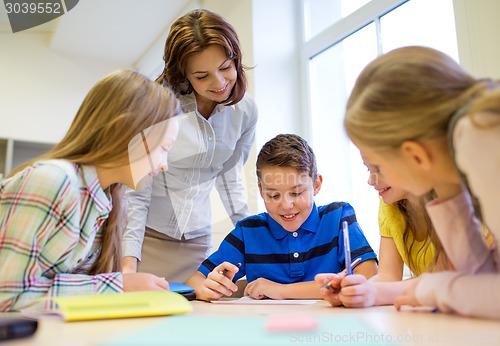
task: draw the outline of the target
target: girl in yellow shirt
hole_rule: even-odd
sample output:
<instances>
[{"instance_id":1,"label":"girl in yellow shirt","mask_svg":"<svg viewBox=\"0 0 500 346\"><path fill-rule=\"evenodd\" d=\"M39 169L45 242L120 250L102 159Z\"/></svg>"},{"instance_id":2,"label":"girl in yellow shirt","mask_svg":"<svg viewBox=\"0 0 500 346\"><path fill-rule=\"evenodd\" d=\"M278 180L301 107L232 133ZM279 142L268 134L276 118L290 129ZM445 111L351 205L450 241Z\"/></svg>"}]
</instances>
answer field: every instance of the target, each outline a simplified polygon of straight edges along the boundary
<instances>
[{"instance_id":1,"label":"girl in yellow shirt","mask_svg":"<svg viewBox=\"0 0 500 346\"><path fill-rule=\"evenodd\" d=\"M370 172L368 183L378 191L380 198L380 205L378 218L381 238L379 253L379 266L377 274L368 280L363 275L325 274L318 274L315 279L323 287L326 282L331 282L332 287L338 288L333 290L321 288L321 292L325 300L329 301L334 306L343 305L347 307L366 307L376 305L392 305L395 298L405 291L413 279L423 273L453 269L439 240L429 217L425 209L425 203L434 198L434 194L430 193L422 197L416 197L400 189L388 185L377 167L365 164ZM483 226L483 235L490 246L493 241L493 235ZM411 270L412 279L403 280L404 264Z\"/></svg>"},{"instance_id":2,"label":"girl in yellow shirt","mask_svg":"<svg viewBox=\"0 0 500 346\"><path fill-rule=\"evenodd\" d=\"M368 184L374 187L378 192L381 200L378 214L381 239L379 254L379 265L378 274L367 280L363 275L354 275L346 277L342 274L318 274L315 280L321 284L333 280L333 284L338 283L339 290L320 289L324 298L334 306L341 305L349 307L365 307L375 305L386 305L393 304L393 300L406 289L409 280L402 281L403 277L404 265L406 264L414 277L424 272L451 269L445 253L434 231L433 227L425 209L425 202L433 197L432 195L421 198L415 197L402 190L389 186L385 183L383 175L379 173L377 166L367 166L370 173Z\"/></svg>"}]
</instances>

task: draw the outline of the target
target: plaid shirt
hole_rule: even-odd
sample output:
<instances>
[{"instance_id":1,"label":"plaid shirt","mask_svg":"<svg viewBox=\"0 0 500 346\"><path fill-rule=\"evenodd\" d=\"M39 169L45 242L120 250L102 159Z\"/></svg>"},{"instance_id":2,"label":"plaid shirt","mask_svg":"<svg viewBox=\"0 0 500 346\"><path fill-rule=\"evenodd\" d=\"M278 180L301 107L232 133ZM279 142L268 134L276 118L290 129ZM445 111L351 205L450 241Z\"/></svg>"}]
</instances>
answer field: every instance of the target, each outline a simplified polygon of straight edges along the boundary
<instances>
[{"instance_id":1,"label":"plaid shirt","mask_svg":"<svg viewBox=\"0 0 500 346\"><path fill-rule=\"evenodd\" d=\"M82 166L63 160L51 160L36 163L10 178L0 182L0 311L18 310L35 302L38 297L49 296L123 292L122 273L109 273L94 275L81 274L95 259L101 244L102 234L101 227L108 217L112 206L111 202L101 187L94 167Z\"/></svg>"}]
</instances>

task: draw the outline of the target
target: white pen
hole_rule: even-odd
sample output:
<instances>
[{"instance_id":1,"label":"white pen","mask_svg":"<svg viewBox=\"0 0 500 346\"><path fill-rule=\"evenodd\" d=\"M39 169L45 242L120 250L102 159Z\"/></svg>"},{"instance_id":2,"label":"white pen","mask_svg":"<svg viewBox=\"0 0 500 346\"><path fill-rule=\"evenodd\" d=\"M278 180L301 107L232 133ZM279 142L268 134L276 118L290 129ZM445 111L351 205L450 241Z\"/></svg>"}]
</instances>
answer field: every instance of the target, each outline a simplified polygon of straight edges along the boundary
<instances>
[{"instance_id":1,"label":"white pen","mask_svg":"<svg viewBox=\"0 0 500 346\"><path fill-rule=\"evenodd\" d=\"M351 263L350 268L353 269L360 263L362 259L359 257L358 257ZM325 288L329 289L332 288L333 281L329 281L325 286ZM345 269L344 270L345 272Z\"/></svg>"}]
</instances>

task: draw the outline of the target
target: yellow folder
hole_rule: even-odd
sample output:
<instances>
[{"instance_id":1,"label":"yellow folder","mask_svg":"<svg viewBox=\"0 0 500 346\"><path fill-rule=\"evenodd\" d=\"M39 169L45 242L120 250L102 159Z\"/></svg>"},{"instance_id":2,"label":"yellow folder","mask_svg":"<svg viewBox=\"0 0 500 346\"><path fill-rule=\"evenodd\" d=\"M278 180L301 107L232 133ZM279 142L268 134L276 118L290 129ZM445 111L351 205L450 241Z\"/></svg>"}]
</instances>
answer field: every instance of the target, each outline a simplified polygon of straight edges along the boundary
<instances>
[{"instance_id":1,"label":"yellow folder","mask_svg":"<svg viewBox=\"0 0 500 346\"><path fill-rule=\"evenodd\" d=\"M67 321L76 321L135 317L158 316L188 313L192 311L192 306L190 302L180 294L169 291L145 291L143 292L131 292L91 295L69 296L55 297L50 299L57 303L58 309L58 313Z\"/></svg>"}]
</instances>

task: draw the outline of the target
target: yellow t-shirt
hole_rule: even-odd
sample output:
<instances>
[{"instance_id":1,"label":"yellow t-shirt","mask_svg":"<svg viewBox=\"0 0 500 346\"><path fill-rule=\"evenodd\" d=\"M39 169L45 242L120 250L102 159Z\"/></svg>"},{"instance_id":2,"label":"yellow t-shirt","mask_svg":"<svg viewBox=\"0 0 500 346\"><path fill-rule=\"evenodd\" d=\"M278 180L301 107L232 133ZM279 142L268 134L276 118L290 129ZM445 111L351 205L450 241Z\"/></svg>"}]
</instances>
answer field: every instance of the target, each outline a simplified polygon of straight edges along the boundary
<instances>
[{"instance_id":1,"label":"yellow t-shirt","mask_svg":"<svg viewBox=\"0 0 500 346\"><path fill-rule=\"evenodd\" d=\"M380 236L392 238L401 257L406 265L408 265L408 258L404 249L405 249L403 237L403 233L406 227L406 221L403 215L395 205L389 204L385 204L380 198L380 203L378 217L380 232ZM417 241L413 243L410 254L414 263L422 274L426 271L434 256L435 250L433 245L431 243L424 256L419 252L425 244L425 241ZM413 234L410 233L407 240L410 245L413 241Z\"/></svg>"}]
</instances>

